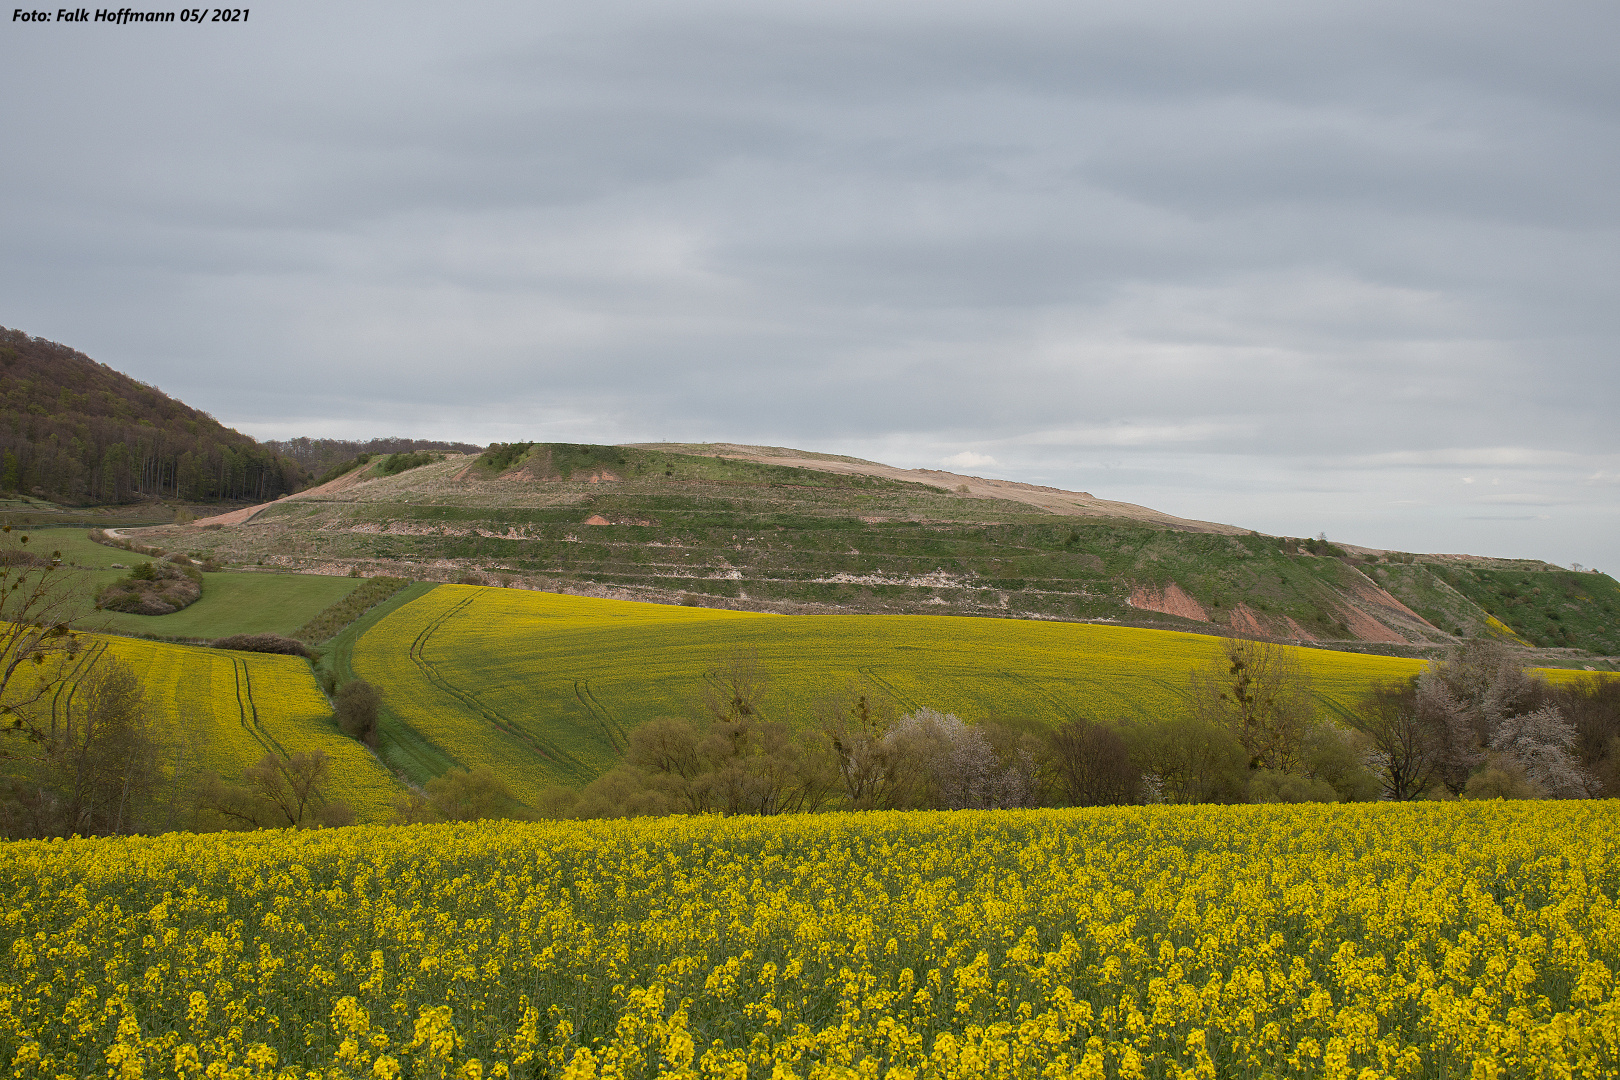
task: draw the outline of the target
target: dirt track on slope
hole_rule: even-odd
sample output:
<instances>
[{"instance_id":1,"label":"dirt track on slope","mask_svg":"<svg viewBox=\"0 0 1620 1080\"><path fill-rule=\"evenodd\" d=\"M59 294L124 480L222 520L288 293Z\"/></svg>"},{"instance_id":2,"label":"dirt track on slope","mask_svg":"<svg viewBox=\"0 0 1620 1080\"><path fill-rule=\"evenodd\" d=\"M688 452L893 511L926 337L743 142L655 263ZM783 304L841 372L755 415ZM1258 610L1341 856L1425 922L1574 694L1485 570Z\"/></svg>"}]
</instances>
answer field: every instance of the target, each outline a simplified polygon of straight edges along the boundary
<instances>
[{"instance_id":1,"label":"dirt track on slope","mask_svg":"<svg viewBox=\"0 0 1620 1080\"><path fill-rule=\"evenodd\" d=\"M286 496L280 499L197 520L191 523L193 527L212 525L237 525L246 523L259 513L280 502L302 499L329 494L355 486L364 480L358 473L364 472L363 468L357 468L327 483Z\"/></svg>"}]
</instances>

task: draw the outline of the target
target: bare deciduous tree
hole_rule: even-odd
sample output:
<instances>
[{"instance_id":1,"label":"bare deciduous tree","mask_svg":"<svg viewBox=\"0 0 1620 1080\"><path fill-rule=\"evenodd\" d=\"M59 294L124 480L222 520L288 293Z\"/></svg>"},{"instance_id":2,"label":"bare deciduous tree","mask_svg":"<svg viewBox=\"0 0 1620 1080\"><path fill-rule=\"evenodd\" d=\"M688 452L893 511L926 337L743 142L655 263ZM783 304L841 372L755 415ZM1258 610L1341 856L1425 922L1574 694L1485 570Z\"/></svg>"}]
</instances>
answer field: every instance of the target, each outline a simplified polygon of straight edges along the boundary
<instances>
[{"instance_id":1,"label":"bare deciduous tree","mask_svg":"<svg viewBox=\"0 0 1620 1080\"><path fill-rule=\"evenodd\" d=\"M1415 698L1419 718L1424 725L1432 746L1437 776L1452 794L1461 794L1470 775L1484 759L1480 737L1468 706L1454 695L1443 680L1431 675L1433 664L1417 681Z\"/></svg>"},{"instance_id":2,"label":"bare deciduous tree","mask_svg":"<svg viewBox=\"0 0 1620 1080\"><path fill-rule=\"evenodd\" d=\"M1390 800L1403 801L1420 798L1439 777L1444 746L1421 711L1417 689L1408 684L1376 687L1364 695L1352 712L1349 723L1370 740L1384 796Z\"/></svg>"},{"instance_id":3,"label":"bare deciduous tree","mask_svg":"<svg viewBox=\"0 0 1620 1080\"><path fill-rule=\"evenodd\" d=\"M1299 769L1306 735L1315 721L1316 708L1308 678L1292 649L1274 643L1231 637L1222 640L1220 655L1192 678L1192 698L1195 711L1203 718L1221 724L1234 733L1248 754L1251 767L1293 772Z\"/></svg>"},{"instance_id":4,"label":"bare deciduous tree","mask_svg":"<svg viewBox=\"0 0 1620 1080\"><path fill-rule=\"evenodd\" d=\"M1127 742L1113 726L1084 719L1075 719L1052 731L1049 737L1049 754L1061 788L1069 803L1078 806L1117 805L1135 803L1140 797L1141 771L1132 763Z\"/></svg>"},{"instance_id":5,"label":"bare deciduous tree","mask_svg":"<svg viewBox=\"0 0 1620 1080\"><path fill-rule=\"evenodd\" d=\"M38 708L72 675L71 658L78 653L79 640L69 627L82 605L81 574L61 564L60 551L43 552L30 548L32 538L8 525L0 526L0 714L6 730L37 742L47 737Z\"/></svg>"},{"instance_id":6,"label":"bare deciduous tree","mask_svg":"<svg viewBox=\"0 0 1620 1080\"><path fill-rule=\"evenodd\" d=\"M770 675L756 649L737 647L732 650L723 661L707 674L703 692L703 709L716 721L735 724L761 718L763 701L770 687Z\"/></svg>"},{"instance_id":7,"label":"bare deciduous tree","mask_svg":"<svg viewBox=\"0 0 1620 1080\"><path fill-rule=\"evenodd\" d=\"M1244 798L1248 777L1247 752L1235 734L1222 723L1197 714L1176 716L1164 720L1131 726L1123 732L1131 749L1132 759L1143 772L1145 783L1153 797L1169 803L1240 802Z\"/></svg>"},{"instance_id":8,"label":"bare deciduous tree","mask_svg":"<svg viewBox=\"0 0 1620 1080\"><path fill-rule=\"evenodd\" d=\"M816 703L814 711L820 728L832 747L846 796L853 807L881 806L886 787L894 776L894 762L889 748L885 746L884 737L900 712L892 696L869 680L857 678Z\"/></svg>"},{"instance_id":9,"label":"bare deciduous tree","mask_svg":"<svg viewBox=\"0 0 1620 1080\"><path fill-rule=\"evenodd\" d=\"M162 752L145 710L133 668L117 659L86 652L74 670L72 686L53 700L49 723L40 722L43 736L10 759L12 767L5 779L4 831L11 835L51 836L123 834L144 829L149 799L162 778Z\"/></svg>"},{"instance_id":10,"label":"bare deciduous tree","mask_svg":"<svg viewBox=\"0 0 1620 1080\"><path fill-rule=\"evenodd\" d=\"M703 763L698 751L698 734L689 722L673 717L659 717L642 724L630 733L625 760L632 766L654 774L667 774L689 780L703 770Z\"/></svg>"},{"instance_id":11,"label":"bare deciduous tree","mask_svg":"<svg viewBox=\"0 0 1620 1080\"><path fill-rule=\"evenodd\" d=\"M321 750L286 755L268 754L244 770L243 784L228 784L217 774L206 774L198 783L196 794L197 809L215 814L229 824L239 828L334 826L352 823L354 814L343 802L326 798L320 789L330 775L331 759Z\"/></svg>"}]
</instances>

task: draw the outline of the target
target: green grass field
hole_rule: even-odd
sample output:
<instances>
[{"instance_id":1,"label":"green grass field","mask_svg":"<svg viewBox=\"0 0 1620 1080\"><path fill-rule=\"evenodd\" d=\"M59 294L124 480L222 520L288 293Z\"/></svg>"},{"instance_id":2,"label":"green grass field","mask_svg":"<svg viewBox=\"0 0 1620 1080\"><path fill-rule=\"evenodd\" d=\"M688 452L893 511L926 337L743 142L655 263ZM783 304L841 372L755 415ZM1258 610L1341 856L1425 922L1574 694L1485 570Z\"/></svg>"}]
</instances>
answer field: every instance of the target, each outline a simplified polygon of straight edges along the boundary
<instances>
[{"instance_id":1,"label":"green grass field","mask_svg":"<svg viewBox=\"0 0 1620 1080\"><path fill-rule=\"evenodd\" d=\"M401 722L385 700L381 710L381 724L387 734L381 751L390 767L421 782L456 766L456 761L434 744L421 736L412 728ZM355 642L374 625L402 606L426 594L436 587L432 582L412 584L367 612L322 646L322 654L317 670L324 675L330 673L338 685L356 677L351 663Z\"/></svg>"},{"instance_id":2,"label":"green grass field","mask_svg":"<svg viewBox=\"0 0 1620 1080\"><path fill-rule=\"evenodd\" d=\"M203 597L186 608L168 615L148 616L99 611L86 617L85 626L114 632L210 639L236 634L269 633L289 635L322 610L346 596L361 584L361 579L297 574L205 573ZM108 581L116 578L118 572L107 572Z\"/></svg>"},{"instance_id":3,"label":"green grass field","mask_svg":"<svg viewBox=\"0 0 1620 1080\"><path fill-rule=\"evenodd\" d=\"M339 732L307 662L296 657L203 648L112 636L84 635L87 661L104 651L132 665L138 673L145 700L181 765L214 770L229 779L239 778L243 769L269 752L284 754L320 749L333 758L333 779L327 793L350 804L360 821L388 821L398 783L366 748Z\"/></svg>"},{"instance_id":4,"label":"green grass field","mask_svg":"<svg viewBox=\"0 0 1620 1080\"><path fill-rule=\"evenodd\" d=\"M924 616L783 616L592 599L516 590L444 585L396 609L364 633L353 648L353 671L381 688L391 714L412 738L431 743L456 765L493 767L527 800L548 783L584 783L617 761L629 730L655 716L694 714L708 674L735 649L756 650L773 680L763 711L769 717L807 724L814 701L858 676L886 689L907 709L929 706L974 720L994 715L1030 717L1054 724L1075 716L1128 720L1156 718L1182 709L1190 671L1210 660L1219 645L1215 637L1107 625ZM1326 713L1344 708L1373 682L1403 679L1422 669L1418 660L1304 649L1298 651Z\"/></svg>"},{"instance_id":5,"label":"green grass field","mask_svg":"<svg viewBox=\"0 0 1620 1080\"><path fill-rule=\"evenodd\" d=\"M168 615L152 616L93 611L92 597L99 588L122 577L127 571L114 569L115 564L132 567L150 557L91 542L85 529L60 528L29 530L30 546L44 554L59 550L71 573L82 573L81 602L77 624L83 630L177 638L212 639L236 634L271 633L290 635L318 613L350 594L364 582L358 578L254 572L225 572L204 574L204 595L192 605Z\"/></svg>"},{"instance_id":6,"label":"green grass field","mask_svg":"<svg viewBox=\"0 0 1620 1080\"><path fill-rule=\"evenodd\" d=\"M94 542L89 539L89 528L64 528L21 529L30 539L29 548L41 554L47 554L52 551L60 551L65 562L75 566L109 570L114 564L132 565L132 560L145 558L130 552Z\"/></svg>"}]
</instances>

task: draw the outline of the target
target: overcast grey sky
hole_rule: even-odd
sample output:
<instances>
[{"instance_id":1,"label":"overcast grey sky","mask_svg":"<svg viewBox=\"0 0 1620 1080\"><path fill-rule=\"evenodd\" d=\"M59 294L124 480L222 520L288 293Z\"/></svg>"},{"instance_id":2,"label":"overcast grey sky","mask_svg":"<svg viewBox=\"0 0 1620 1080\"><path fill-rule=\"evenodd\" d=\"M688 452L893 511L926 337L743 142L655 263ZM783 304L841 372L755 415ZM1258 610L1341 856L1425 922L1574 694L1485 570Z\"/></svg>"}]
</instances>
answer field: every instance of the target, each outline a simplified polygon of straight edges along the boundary
<instances>
[{"instance_id":1,"label":"overcast grey sky","mask_svg":"<svg viewBox=\"0 0 1620 1080\"><path fill-rule=\"evenodd\" d=\"M1529 556L1620 571L1619 372L1620 8L1612 3L1142 2L725 2L453 5L396 0L387 4L269 3L239 25L6 24L0 42L0 323L74 346L254 435L614 442L665 439L771 443L1055 485L1274 532L1414 550Z\"/></svg>"}]
</instances>

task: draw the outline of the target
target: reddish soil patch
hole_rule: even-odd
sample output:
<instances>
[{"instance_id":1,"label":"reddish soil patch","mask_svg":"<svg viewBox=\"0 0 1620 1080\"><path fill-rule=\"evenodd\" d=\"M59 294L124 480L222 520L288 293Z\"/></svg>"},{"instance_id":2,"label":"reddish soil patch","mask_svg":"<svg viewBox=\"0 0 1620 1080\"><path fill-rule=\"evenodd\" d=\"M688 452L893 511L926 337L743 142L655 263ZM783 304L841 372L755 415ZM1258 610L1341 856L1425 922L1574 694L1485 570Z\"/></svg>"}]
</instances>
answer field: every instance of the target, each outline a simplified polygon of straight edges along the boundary
<instances>
[{"instance_id":1,"label":"reddish soil patch","mask_svg":"<svg viewBox=\"0 0 1620 1080\"><path fill-rule=\"evenodd\" d=\"M1172 581L1163 591L1153 590L1141 586L1134 588L1129 603L1134 607L1197 621L1209 622L1208 616L1199 603Z\"/></svg>"},{"instance_id":2,"label":"reddish soil patch","mask_svg":"<svg viewBox=\"0 0 1620 1080\"><path fill-rule=\"evenodd\" d=\"M607 526L612 524L609 520L599 515L593 515L582 523L586 525L601 526Z\"/></svg>"},{"instance_id":3,"label":"reddish soil patch","mask_svg":"<svg viewBox=\"0 0 1620 1080\"><path fill-rule=\"evenodd\" d=\"M365 467L360 467L324 484L282 498L304 498L332 493L356 486L364 479ZM198 520L191 523L193 527L209 525L236 525L245 523L260 512L275 504L273 501Z\"/></svg>"},{"instance_id":4,"label":"reddish soil patch","mask_svg":"<svg viewBox=\"0 0 1620 1080\"><path fill-rule=\"evenodd\" d=\"M1285 616L1285 621L1291 636L1298 640L1313 641L1317 640L1313 635L1291 618Z\"/></svg>"},{"instance_id":5,"label":"reddish soil patch","mask_svg":"<svg viewBox=\"0 0 1620 1080\"><path fill-rule=\"evenodd\" d=\"M193 527L200 527L210 525L236 525L244 523L249 519L275 503L265 503L197 520L191 523Z\"/></svg>"},{"instance_id":6,"label":"reddish soil patch","mask_svg":"<svg viewBox=\"0 0 1620 1080\"><path fill-rule=\"evenodd\" d=\"M1360 640L1377 642L1406 643L1406 639L1400 634L1386 626L1370 615L1354 607L1348 607L1342 612L1342 616L1352 632Z\"/></svg>"},{"instance_id":7,"label":"reddish soil patch","mask_svg":"<svg viewBox=\"0 0 1620 1080\"><path fill-rule=\"evenodd\" d=\"M1271 633L1253 611L1244 604L1239 603L1232 613L1229 624L1232 630L1239 632L1265 636Z\"/></svg>"},{"instance_id":8,"label":"reddish soil patch","mask_svg":"<svg viewBox=\"0 0 1620 1080\"><path fill-rule=\"evenodd\" d=\"M1363 575L1363 581L1352 581L1351 590L1354 600L1358 603L1377 609L1381 608L1395 612L1424 626L1433 626L1406 606L1394 596Z\"/></svg>"}]
</instances>

